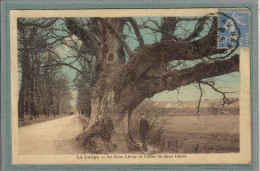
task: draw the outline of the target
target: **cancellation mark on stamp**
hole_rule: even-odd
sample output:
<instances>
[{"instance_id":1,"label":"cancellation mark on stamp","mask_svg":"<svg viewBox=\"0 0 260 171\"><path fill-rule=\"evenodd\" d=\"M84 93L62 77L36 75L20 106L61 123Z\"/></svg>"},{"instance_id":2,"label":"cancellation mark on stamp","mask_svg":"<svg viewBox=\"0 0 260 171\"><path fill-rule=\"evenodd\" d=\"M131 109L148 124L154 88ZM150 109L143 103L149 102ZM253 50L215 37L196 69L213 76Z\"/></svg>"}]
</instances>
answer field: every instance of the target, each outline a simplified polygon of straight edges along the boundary
<instances>
[{"instance_id":1,"label":"cancellation mark on stamp","mask_svg":"<svg viewBox=\"0 0 260 171\"><path fill-rule=\"evenodd\" d=\"M210 52L210 49L206 50L206 51L202 49L205 47L200 47L194 40L194 42L197 48L197 49L201 54L209 59L224 59L235 53L235 52L240 46L241 31L237 24L235 19L234 19L230 16L222 12L217 12L219 13L211 13L206 16L211 16L213 17L217 15L218 16L217 23L218 25L216 30L218 35L216 40L212 40L208 43L214 44L216 43L217 48L221 50L222 48L223 52L223 53L212 56L207 52ZM212 29L211 27L211 29L207 31L211 33ZM199 26L197 22L195 28ZM194 35L194 39L198 36ZM221 24L219 23L222 22Z\"/></svg>"},{"instance_id":2,"label":"cancellation mark on stamp","mask_svg":"<svg viewBox=\"0 0 260 171\"><path fill-rule=\"evenodd\" d=\"M247 9L219 9L218 16L218 22L219 26L218 35L218 48L220 48L231 49L236 47L241 48L248 48L249 46L249 10Z\"/></svg>"}]
</instances>

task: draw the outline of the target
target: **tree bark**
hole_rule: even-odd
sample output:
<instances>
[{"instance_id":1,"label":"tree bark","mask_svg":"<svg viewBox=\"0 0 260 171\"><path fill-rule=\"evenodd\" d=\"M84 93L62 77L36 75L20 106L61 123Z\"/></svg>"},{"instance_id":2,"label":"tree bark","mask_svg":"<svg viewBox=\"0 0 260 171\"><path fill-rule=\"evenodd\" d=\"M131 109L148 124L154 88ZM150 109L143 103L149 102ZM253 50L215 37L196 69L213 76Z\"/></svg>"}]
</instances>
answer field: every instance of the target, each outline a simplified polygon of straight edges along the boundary
<instances>
[{"instance_id":1,"label":"tree bark","mask_svg":"<svg viewBox=\"0 0 260 171\"><path fill-rule=\"evenodd\" d=\"M126 64L122 64L119 59L118 46L122 46L118 32L120 24L120 18L100 18L96 19L98 28L97 32L97 36L99 40L97 53L98 65L98 76L96 86L95 98L92 99L92 110L88 129L80 136L86 146L98 153L118 152L128 152L131 150L138 150L139 146L134 143L129 131L129 120L131 115L131 111L135 109L143 100L165 90L173 90L181 86L187 85L200 80L239 71L239 55L235 55L229 59L223 60L218 60L206 62L202 62L192 67L180 70L162 72L159 76L152 76L148 73L171 61L176 60L197 60L209 56L216 54L221 54L225 50L217 48L217 18L214 17L212 25L208 35L198 40L192 42L186 41L182 42L166 38L164 41L149 45L142 45L130 56L130 60ZM75 26L75 22L73 27L73 20L70 20L69 30L84 42L89 43L84 34L88 34ZM205 19L200 22L205 22Z\"/></svg>"},{"instance_id":2,"label":"tree bark","mask_svg":"<svg viewBox=\"0 0 260 171\"><path fill-rule=\"evenodd\" d=\"M123 53L119 53L118 48L123 48L119 41L117 30L122 29L122 26L119 18L107 18L105 19L99 19L97 22L99 26L98 33L98 37L100 41L98 51L98 64L100 67L99 75L96 86L96 99L93 99L91 104L92 108L90 121L88 127L83 135L83 141L85 145L93 151L97 153L112 152L129 152L129 144L134 144L130 140L128 132L128 128L129 116L127 112L128 108L119 111L116 107L118 103L117 100L118 96L115 96L116 93L112 85L113 85L112 81L116 75L117 69L119 67L122 65L122 56L120 57Z\"/></svg>"},{"instance_id":3,"label":"tree bark","mask_svg":"<svg viewBox=\"0 0 260 171\"><path fill-rule=\"evenodd\" d=\"M18 107L18 114L19 118L24 119L25 105L25 84L24 86L25 82L25 77L26 76L22 75L21 87L20 88L19 94Z\"/></svg>"}]
</instances>

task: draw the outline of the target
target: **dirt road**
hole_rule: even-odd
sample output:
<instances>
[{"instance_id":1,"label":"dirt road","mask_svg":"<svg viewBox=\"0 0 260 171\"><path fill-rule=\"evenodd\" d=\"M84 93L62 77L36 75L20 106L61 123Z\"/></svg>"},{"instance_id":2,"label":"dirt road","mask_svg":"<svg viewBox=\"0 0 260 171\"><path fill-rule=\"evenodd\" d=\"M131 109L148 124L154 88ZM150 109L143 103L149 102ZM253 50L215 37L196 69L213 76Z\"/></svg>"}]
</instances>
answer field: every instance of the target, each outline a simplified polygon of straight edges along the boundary
<instances>
[{"instance_id":1,"label":"dirt road","mask_svg":"<svg viewBox=\"0 0 260 171\"><path fill-rule=\"evenodd\" d=\"M78 115L69 116L57 119L36 124L19 128L19 154L24 155L36 155L38 154L42 155L59 154L80 154L84 153L83 149L77 141L75 141L75 137L82 132L83 126L80 120Z\"/></svg>"}]
</instances>

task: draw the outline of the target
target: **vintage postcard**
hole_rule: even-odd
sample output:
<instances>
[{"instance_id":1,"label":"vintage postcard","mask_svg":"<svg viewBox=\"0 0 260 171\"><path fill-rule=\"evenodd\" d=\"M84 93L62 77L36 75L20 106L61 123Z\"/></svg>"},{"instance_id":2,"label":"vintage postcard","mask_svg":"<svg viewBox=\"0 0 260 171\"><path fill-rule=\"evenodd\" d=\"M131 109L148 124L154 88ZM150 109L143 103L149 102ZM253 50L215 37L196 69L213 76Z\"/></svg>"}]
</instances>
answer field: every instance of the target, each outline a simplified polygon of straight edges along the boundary
<instances>
[{"instance_id":1,"label":"vintage postcard","mask_svg":"<svg viewBox=\"0 0 260 171\"><path fill-rule=\"evenodd\" d=\"M182 9L99 9L77 10L10 10L11 70L12 164L18 164L250 164L252 159L251 142L250 61L250 10L246 8L184 8Z\"/></svg>"}]
</instances>

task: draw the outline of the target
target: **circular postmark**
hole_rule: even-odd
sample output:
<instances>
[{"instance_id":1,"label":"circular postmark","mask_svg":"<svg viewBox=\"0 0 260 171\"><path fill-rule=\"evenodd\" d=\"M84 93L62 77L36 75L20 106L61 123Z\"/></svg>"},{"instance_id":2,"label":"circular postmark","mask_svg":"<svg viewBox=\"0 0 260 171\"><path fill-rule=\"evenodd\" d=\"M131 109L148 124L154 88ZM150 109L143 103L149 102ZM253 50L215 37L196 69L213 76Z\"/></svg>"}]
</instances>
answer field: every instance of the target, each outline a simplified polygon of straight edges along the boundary
<instances>
[{"instance_id":1,"label":"circular postmark","mask_svg":"<svg viewBox=\"0 0 260 171\"><path fill-rule=\"evenodd\" d=\"M236 21L230 16L222 12L218 12L218 13L211 13L205 16L214 16L218 14L218 25L217 29L218 33L217 37L212 40L208 40L210 41L208 42L215 46L217 42L217 48L219 49L223 49L224 51L223 53L212 56L210 54L211 49L208 49L204 50L205 47L199 47L200 45L196 42L198 41L193 41L195 45L197 48L198 52L209 59L213 60L220 59L224 59L228 57L235 52L238 47L239 47L240 35L241 35L239 27L237 25ZM199 30L198 27L201 27L200 22L201 21L198 21L195 26L195 30ZM199 33L197 33L194 30L194 34L193 38L195 39L199 37ZM208 34L210 34L212 30L211 26L209 30L208 29ZM219 21L220 17L222 21ZM218 46L220 45L221 47Z\"/></svg>"}]
</instances>

